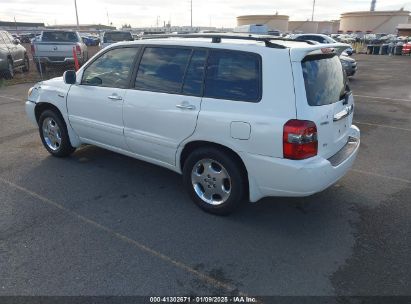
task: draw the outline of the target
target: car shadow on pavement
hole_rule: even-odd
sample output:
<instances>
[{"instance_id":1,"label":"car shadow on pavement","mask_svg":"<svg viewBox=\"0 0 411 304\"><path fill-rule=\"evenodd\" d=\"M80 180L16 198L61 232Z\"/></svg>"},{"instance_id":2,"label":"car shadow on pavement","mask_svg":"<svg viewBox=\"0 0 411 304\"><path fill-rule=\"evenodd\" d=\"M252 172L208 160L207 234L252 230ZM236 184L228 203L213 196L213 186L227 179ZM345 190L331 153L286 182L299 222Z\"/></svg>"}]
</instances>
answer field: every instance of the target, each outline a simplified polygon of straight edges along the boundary
<instances>
[{"instance_id":1,"label":"car shadow on pavement","mask_svg":"<svg viewBox=\"0 0 411 304\"><path fill-rule=\"evenodd\" d=\"M354 188L344 186L344 180L321 193L305 198L267 198L255 203L246 204L231 215L223 217L207 214L195 206L184 190L181 176L169 170L93 146L84 146L68 158L60 159L50 156L43 158L39 163L22 175L19 184L79 215L128 238L135 240L166 255L199 269L213 277L223 278L240 290L251 291L258 294L289 294L298 290L303 294L331 294L331 283L323 279L332 275L351 254L351 249L355 241L353 224L358 220L358 215L353 207L361 198ZM187 288L197 289L199 282L194 280Z\"/></svg>"}]
</instances>

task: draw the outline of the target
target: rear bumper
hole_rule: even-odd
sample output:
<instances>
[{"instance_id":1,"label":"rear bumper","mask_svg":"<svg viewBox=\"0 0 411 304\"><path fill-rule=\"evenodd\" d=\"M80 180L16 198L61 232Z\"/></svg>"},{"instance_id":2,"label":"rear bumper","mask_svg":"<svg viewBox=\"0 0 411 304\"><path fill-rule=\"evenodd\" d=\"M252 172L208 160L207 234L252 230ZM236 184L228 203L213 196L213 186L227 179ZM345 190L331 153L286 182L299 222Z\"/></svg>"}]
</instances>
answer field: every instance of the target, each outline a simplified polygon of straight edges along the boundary
<instances>
[{"instance_id":1,"label":"rear bumper","mask_svg":"<svg viewBox=\"0 0 411 304\"><path fill-rule=\"evenodd\" d=\"M37 63L44 63L48 65L74 65L74 58L70 57L64 58L42 57L33 57L34 62ZM82 57L78 57L78 61L81 62L82 62Z\"/></svg>"},{"instance_id":2,"label":"rear bumper","mask_svg":"<svg viewBox=\"0 0 411 304\"><path fill-rule=\"evenodd\" d=\"M241 155L244 161L249 174L250 194L250 200L254 202L264 197L275 196L300 197L308 196L321 191L329 187L343 177L352 166L358 153L360 144L360 131L356 126L352 126L350 134L351 139L344 148L329 159L318 156L308 159L298 161L264 156L245 153Z\"/></svg>"}]
</instances>

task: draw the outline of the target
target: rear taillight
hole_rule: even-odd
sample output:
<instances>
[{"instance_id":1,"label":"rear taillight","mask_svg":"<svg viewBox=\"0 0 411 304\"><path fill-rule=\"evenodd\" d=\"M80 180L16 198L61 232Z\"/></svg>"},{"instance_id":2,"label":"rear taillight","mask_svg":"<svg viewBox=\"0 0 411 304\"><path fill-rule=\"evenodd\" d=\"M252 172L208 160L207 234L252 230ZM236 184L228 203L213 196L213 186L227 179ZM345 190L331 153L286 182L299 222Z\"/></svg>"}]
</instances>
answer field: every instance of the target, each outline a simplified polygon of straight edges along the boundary
<instances>
[{"instance_id":1,"label":"rear taillight","mask_svg":"<svg viewBox=\"0 0 411 304\"><path fill-rule=\"evenodd\" d=\"M318 150L317 129L315 123L311 121L293 119L288 121L284 126L283 133L283 152L284 158L296 160L306 159L317 155Z\"/></svg>"},{"instance_id":2,"label":"rear taillight","mask_svg":"<svg viewBox=\"0 0 411 304\"><path fill-rule=\"evenodd\" d=\"M81 49L80 45L77 44L76 47L76 51L77 55L81 55Z\"/></svg>"},{"instance_id":3,"label":"rear taillight","mask_svg":"<svg viewBox=\"0 0 411 304\"><path fill-rule=\"evenodd\" d=\"M35 48L33 44L31 44L31 53L34 54L35 54Z\"/></svg>"}]
</instances>

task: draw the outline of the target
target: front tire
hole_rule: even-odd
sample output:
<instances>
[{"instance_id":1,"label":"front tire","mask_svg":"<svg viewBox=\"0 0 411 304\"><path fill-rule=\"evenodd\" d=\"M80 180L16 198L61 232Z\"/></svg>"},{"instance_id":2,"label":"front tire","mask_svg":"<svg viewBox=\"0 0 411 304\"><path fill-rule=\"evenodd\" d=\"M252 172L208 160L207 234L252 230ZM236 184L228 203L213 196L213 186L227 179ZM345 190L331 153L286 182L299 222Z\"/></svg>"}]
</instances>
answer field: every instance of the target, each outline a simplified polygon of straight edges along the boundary
<instances>
[{"instance_id":1,"label":"front tire","mask_svg":"<svg viewBox=\"0 0 411 304\"><path fill-rule=\"evenodd\" d=\"M66 125L61 115L52 110L46 110L40 115L39 122L39 131L42 142L45 147L50 154L57 157L66 157L73 153L76 150L71 145Z\"/></svg>"},{"instance_id":2,"label":"front tire","mask_svg":"<svg viewBox=\"0 0 411 304\"><path fill-rule=\"evenodd\" d=\"M245 175L241 169L241 165L229 154L217 149L211 148L200 148L192 152L188 157L184 164L183 171L183 178L184 184L192 200L203 210L210 213L220 215L227 215L231 213L245 201L247 184Z\"/></svg>"}]
</instances>

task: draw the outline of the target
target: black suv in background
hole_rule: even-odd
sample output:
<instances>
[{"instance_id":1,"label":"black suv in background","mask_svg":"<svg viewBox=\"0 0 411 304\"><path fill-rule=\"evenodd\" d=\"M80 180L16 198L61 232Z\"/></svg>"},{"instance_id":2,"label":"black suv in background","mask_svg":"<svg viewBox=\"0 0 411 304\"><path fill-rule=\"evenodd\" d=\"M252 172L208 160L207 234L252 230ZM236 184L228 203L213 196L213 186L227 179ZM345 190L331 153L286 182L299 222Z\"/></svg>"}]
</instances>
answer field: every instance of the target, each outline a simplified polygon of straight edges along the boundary
<instances>
[{"instance_id":1,"label":"black suv in background","mask_svg":"<svg viewBox=\"0 0 411 304\"><path fill-rule=\"evenodd\" d=\"M18 39L13 38L11 34L5 31L0 31L0 77L3 77L7 79L12 79L14 76L14 71L17 69L22 69L23 72L29 72L29 59L27 55L26 49L21 45Z\"/></svg>"}]
</instances>

